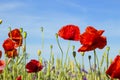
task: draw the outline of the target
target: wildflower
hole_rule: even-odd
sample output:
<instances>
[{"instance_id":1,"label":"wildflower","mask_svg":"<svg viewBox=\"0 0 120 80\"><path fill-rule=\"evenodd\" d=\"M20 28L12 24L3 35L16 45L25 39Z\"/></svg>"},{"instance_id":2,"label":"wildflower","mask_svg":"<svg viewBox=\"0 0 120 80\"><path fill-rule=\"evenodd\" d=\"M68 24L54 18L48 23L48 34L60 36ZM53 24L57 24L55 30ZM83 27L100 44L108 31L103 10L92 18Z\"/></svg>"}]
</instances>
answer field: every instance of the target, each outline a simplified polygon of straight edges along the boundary
<instances>
[{"instance_id":1,"label":"wildflower","mask_svg":"<svg viewBox=\"0 0 120 80\"><path fill-rule=\"evenodd\" d=\"M5 68L5 61L4 60L0 60L0 73L2 73L4 68Z\"/></svg>"},{"instance_id":2,"label":"wildflower","mask_svg":"<svg viewBox=\"0 0 120 80\"><path fill-rule=\"evenodd\" d=\"M120 79L120 55L117 55L116 57L107 70L106 73L107 74L113 79L113 78L117 78Z\"/></svg>"},{"instance_id":3,"label":"wildflower","mask_svg":"<svg viewBox=\"0 0 120 80\"><path fill-rule=\"evenodd\" d=\"M8 38L4 41L3 46L4 50L6 51L10 51L14 49L15 49L14 45L15 47L15 42L14 42L9 38Z\"/></svg>"},{"instance_id":4,"label":"wildflower","mask_svg":"<svg viewBox=\"0 0 120 80\"><path fill-rule=\"evenodd\" d=\"M17 49L14 49L10 51L5 51L5 55L6 54L8 58L12 58L13 56L13 58L17 56L18 56Z\"/></svg>"},{"instance_id":5,"label":"wildflower","mask_svg":"<svg viewBox=\"0 0 120 80\"><path fill-rule=\"evenodd\" d=\"M5 51L5 55L6 53L7 57L12 58L10 57L14 57L18 55L17 53L17 49L15 49L15 42L9 38L5 40L2 46L3 46L3 47Z\"/></svg>"},{"instance_id":6,"label":"wildflower","mask_svg":"<svg viewBox=\"0 0 120 80\"><path fill-rule=\"evenodd\" d=\"M104 48L107 43L106 38L105 36L100 36L103 34L104 30L97 30L93 27L92 26L88 26L86 29L86 31L82 34L80 36L80 41L82 45L83 46L79 48L78 52L82 52L89 51L93 50L97 48L101 49Z\"/></svg>"},{"instance_id":7,"label":"wildflower","mask_svg":"<svg viewBox=\"0 0 120 80\"><path fill-rule=\"evenodd\" d=\"M74 25L65 25L67 26L63 26L58 32L58 35L62 38L66 40L70 40L79 41L80 35L80 31L78 26Z\"/></svg>"},{"instance_id":8,"label":"wildflower","mask_svg":"<svg viewBox=\"0 0 120 80\"><path fill-rule=\"evenodd\" d=\"M28 73L37 72L42 70L43 66L39 61L32 59L34 60L31 60L28 64L27 62L26 69Z\"/></svg>"},{"instance_id":9,"label":"wildflower","mask_svg":"<svg viewBox=\"0 0 120 80\"><path fill-rule=\"evenodd\" d=\"M18 80L22 80L22 78L23 77L19 76L15 79Z\"/></svg>"},{"instance_id":10,"label":"wildflower","mask_svg":"<svg viewBox=\"0 0 120 80\"><path fill-rule=\"evenodd\" d=\"M22 45L22 38L23 40L21 33L19 29L15 29L11 31L8 33L8 35L14 42L15 40L16 46L17 47Z\"/></svg>"}]
</instances>

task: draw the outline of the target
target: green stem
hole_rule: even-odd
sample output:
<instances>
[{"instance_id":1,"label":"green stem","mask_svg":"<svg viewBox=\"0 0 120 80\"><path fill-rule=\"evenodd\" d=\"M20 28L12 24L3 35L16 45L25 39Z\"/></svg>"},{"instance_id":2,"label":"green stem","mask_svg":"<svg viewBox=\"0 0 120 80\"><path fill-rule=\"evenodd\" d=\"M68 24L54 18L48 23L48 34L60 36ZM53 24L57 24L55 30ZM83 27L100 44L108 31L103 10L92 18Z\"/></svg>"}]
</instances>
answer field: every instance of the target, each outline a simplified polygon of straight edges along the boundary
<instances>
[{"instance_id":1,"label":"green stem","mask_svg":"<svg viewBox=\"0 0 120 80\"><path fill-rule=\"evenodd\" d=\"M70 41L68 41L68 49L67 49L65 61L64 65L65 67L66 61L67 63L68 54L70 46Z\"/></svg>"},{"instance_id":2,"label":"green stem","mask_svg":"<svg viewBox=\"0 0 120 80\"><path fill-rule=\"evenodd\" d=\"M24 38L24 48L23 53L25 56L25 61L24 59L25 62L24 62L26 66L26 56L27 56L26 51L26 38ZM24 69L25 75L24 73L25 77L25 80L26 80L26 68Z\"/></svg>"},{"instance_id":3,"label":"green stem","mask_svg":"<svg viewBox=\"0 0 120 80\"><path fill-rule=\"evenodd\" d=\"M57 35L56 38L57 43L60 50L62 54L61 60L61 64L62 66L63 58L63 51L60 45L58 38L58 34L55 35Z\"/></svg>"},{"instance_id":4,"label":"green stem","mask_svg":"<svg viewBox=\"0 0 120 80\"><path fill-rule=\"evenodd\" d=\"M99 64L99 60L96 54L96 51L94 49L95 60L96 58L95 63L95 65L97 60L98 71L98 75L100 80L101 80L101 76ZM96 74L96 70L95 68L95 72Z\"/></svg>"},{"instance_id":5,"label":"green stem","mask_svg":"<svg viewBox=\"0 0 120 80\"><path fill-rule=\"evenodd\" d=\"M84 54L82 57L82 67L84 70Z\"/></svg>"},{"instance_id":6,"label":"green stem","mask_svg":"<svg viewBox=\"0 0 120 80\"><path fill-rule=\"evenodd\" d=\"M76 57L74 57L75 62L78 69L81 74L81 69L77 62Z\"/></svg>"},{"instance_id":7,"label":"green stem","mask_svg":"<svg viewBox=\"0 0 120 80\"><path fill-rule=\"evenodd\" d=\"M42 44L41 42L42 46L41 45L42 48L42 53L44 53L44 31L42 26L41 28L42 36L41 34L42 38Z\"/></svg>"}]
</instances>

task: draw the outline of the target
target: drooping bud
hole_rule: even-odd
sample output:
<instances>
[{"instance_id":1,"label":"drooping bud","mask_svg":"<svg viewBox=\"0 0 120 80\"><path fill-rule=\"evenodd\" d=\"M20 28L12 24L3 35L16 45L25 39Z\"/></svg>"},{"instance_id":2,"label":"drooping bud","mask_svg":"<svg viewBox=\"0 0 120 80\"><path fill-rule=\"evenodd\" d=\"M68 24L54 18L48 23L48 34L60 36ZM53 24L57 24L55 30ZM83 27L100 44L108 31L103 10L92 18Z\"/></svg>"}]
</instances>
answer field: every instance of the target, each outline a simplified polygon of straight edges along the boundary
<instances>
[{"instance_id":1,"label":"drooping bud","mask_svg":"<svg viewBox=\"0 0 120 80\"><path fill-rule=\"evenodd\" d=\"M91 55L89 55L88 57L89 61L91 59Z\"/></svg>"},{"instance_id":2,"label":"drooping bud","mask_svg":"<svg viewBox=\"0 0 120 80\"><path fill-rule=\"evenodd\" d=\"M73 52L73 56L75 59L76 56L76 52L74 50Z\"/></svg>"}]
</instances>

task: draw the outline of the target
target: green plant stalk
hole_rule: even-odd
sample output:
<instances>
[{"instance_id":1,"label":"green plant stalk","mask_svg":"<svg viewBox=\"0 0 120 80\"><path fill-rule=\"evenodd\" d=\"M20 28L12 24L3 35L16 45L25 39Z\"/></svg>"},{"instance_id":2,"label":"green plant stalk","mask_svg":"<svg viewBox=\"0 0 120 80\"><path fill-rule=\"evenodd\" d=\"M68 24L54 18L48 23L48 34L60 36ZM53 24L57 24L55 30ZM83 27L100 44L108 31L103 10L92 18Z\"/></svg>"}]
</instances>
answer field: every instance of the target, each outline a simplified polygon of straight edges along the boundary
<instances>
[{"instance_id":1,"label":"green plant stalk","mask_svg":"<svg viewBox=\"0 0 120 80\"><path fill-rule=\"evenodd\" d=\"M42 35L41 33L42 39L42 44L41 42L42 46L41 45L42 48L42 53L44 53L44 32L43 27L41 27L41 31Z\"/></svg>"},{"instance_id":2,"label":"green plant stalk","mask_svg":"<svg viewBox=\"0 0 120 80\"><path fill-rule=\"evenodd\" d=\"M24 63L25 63L26 66L26 56L27 56L26 53L26 38L24 38L24 48L23 53L25 56L24 62L25 61ZM24 72L25 78L25 80L26 80L26 67L24 70L25 74Z\"/></svg>"},{"instance_id":3,"label":"green plant stalk","mask_svg":"<svg viewBox=\"0 0 120 80\"><path fill-rule=\"evenodd\" d=\"M109 50L107 50L107 63L106 61L107 65L107 69L108 69L109 63Z\"/></svg>"},{"instance_id":4,"label":"green plant stalk","mask_svg":"<svg viewBox=\"0 0 120 80\"><path fill-rule=\"evenodd\" d=\"M94 61L95 73L96 71L96 51L94 49Z\"/></svg>"},{"instance_id":5,"label":"green plant stalk","mask_svg":"<svg viewBox=\"0 0 120 80\"><path fill-rule=\"evenodd\" d=\"M66 54L65 63L64 61L64 66L65 66L67 61L69 49L70 47L70 41L68 41L68 46Z\"/></svg>"},{"instance_id":6,"label":"green plant stalk","mask_svg":"<svg viewBox=\"0 0 120 80\"><path fill-rule=\"evenodd\" d=\"M58 37L56 37L56 40L59 48L62 54L61 60L61 64L63 68L63 63L62 65L63 59L63 54L64 54L59 42Z\"/></svg>"},{"instance_id":7,"label":"green plant stalk","mask_svg":"<svg viewBox=\"0 0 120 80\"><path fill-rule=\"evenodd\" d=\"M74 59L74 60L76 64L76 66L78 69L81 74L81 68L78 64L75 56Z\"/></svg>"}]
</instances>

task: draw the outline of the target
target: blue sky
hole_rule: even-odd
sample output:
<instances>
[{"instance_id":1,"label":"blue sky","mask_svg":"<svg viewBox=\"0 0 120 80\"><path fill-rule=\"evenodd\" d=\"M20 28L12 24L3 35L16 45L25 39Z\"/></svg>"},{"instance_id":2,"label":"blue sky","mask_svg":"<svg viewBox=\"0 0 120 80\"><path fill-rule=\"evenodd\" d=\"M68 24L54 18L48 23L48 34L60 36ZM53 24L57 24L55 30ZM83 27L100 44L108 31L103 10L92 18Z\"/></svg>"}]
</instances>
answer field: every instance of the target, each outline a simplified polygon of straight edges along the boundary
<instances>
[{"instance_id":1,"label":"blue sky","mask_svg":"<svg viewBox=\"0 0 120 80\"><path fill-rule=\"evenodd\" d=\"M117 55L120 49L120 44L119 46L120 38L120 9L119 11L120 5L120 1L118 0L33 0L0 0L0 19L4 20L3 21L3 24L0 25L0 37L1 35L0 41L0 45L2 45L3 41L7 38L8 28L9 26L14 29L14 28L18 28L23 27L24 31L27 31L28 35L27 40L27 51L30 55L30 58L36 58L37 56L37 50L40 49L41 49L41 36L40 27L43 26L44 28L45 35L45 39L44 54L41 55L45 58L48 58L49 56L49 47L52 43L53 47L55 56L59 56L60 50L59 50L55 40L55 33L63 26L69 24L74 24L79 26L82 34L83 31L84 33L84 29L89 25L93 26L97 29L104 29L105 31L103 35L107 37L107 41L108 41L107 45L110 46L111 50L110 51L110 57L113 58ZM60 39L61 43L61 45L65 45L63 47L64 50L66 50L68 41L66 41L62 39ZM71 42L71 45L75 45L76 46L76 50L81 46L79 42ZM105 49L101 50L98 50L98 51L100 57L105 50ZM86 55L87 56L89 55L89 51Z\"/></svg>"}]
</instances>

